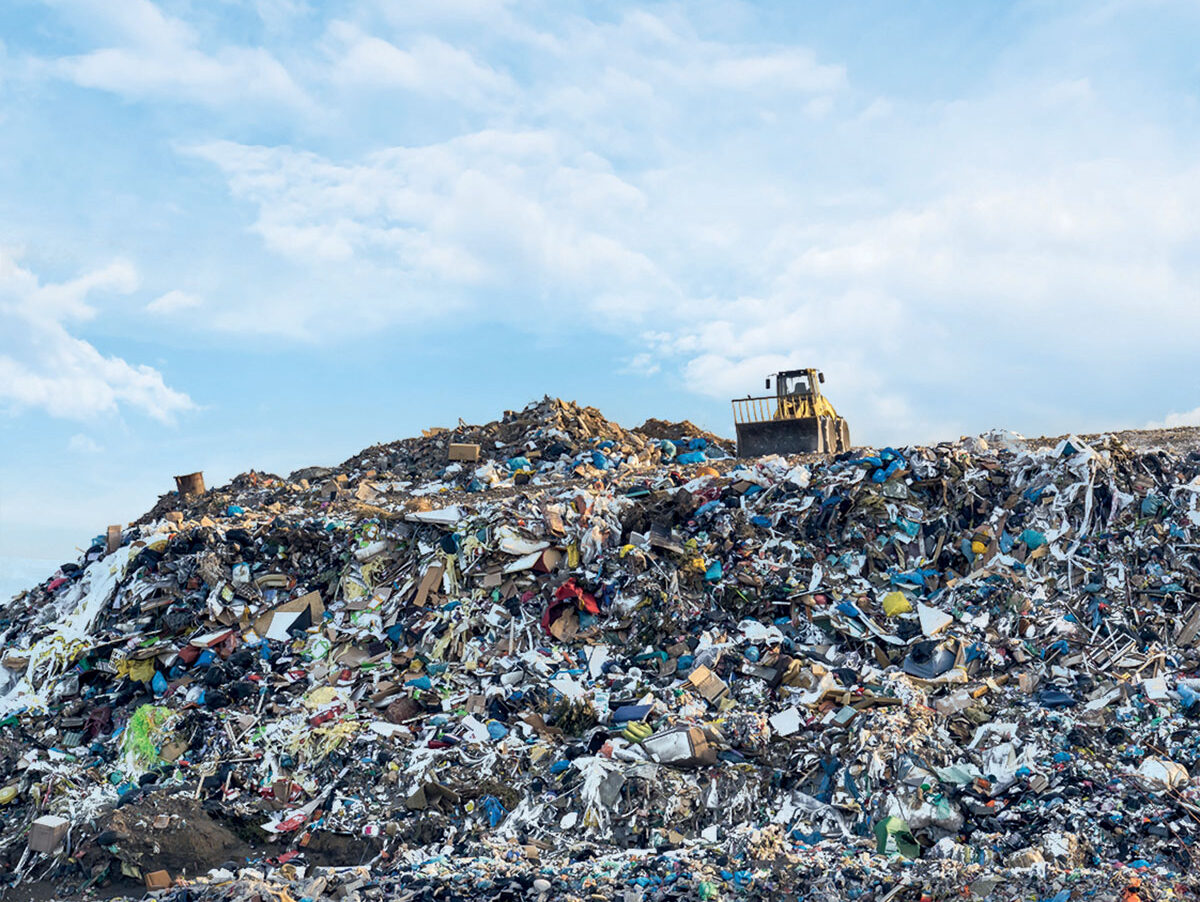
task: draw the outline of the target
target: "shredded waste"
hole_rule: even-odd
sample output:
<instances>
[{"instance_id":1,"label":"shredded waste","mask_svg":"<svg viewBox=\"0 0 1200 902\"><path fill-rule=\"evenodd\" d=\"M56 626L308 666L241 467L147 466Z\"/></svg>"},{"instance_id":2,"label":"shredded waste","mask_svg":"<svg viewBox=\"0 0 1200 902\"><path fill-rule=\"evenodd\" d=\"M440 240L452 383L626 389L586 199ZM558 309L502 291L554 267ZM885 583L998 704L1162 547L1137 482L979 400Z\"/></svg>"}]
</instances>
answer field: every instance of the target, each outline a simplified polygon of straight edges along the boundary
<instances>
[{"instance_id":1,"label":"shredded waste","mask_svg":"<svg viewBox=\"0 0 1200 902\"><path fill-rule=\"evenodd\" d=\"M1134 449L1116 437L1066 438L1048 447L1007 434L923 447L855 449L837 456L734 458L720 438L658 419L628 431L589 408L549 398L483 426L460 426L365 450L342 465L279 476L251 471L211 491L166 494L139 522L101 534L82 557L0 607L0 884L56 883L64 897L119 889L161 900L701 899L1036 900L1194 898L1200 879L1200 451Z\"/></svg>"}]
</instances>

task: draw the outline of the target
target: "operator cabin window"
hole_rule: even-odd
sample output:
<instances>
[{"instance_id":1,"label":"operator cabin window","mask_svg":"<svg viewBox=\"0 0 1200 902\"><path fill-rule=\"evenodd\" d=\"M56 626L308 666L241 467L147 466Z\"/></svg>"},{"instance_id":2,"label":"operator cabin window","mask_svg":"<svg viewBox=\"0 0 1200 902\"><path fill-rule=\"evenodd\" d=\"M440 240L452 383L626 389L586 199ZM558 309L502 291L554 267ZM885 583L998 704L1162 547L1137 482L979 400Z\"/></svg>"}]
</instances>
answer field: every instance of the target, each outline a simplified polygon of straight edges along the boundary
<instances>
[{"instance_id":1,"label":"operator cabin window","mask_svg":"<svg viewBox=\"0 0 1200 902\"><path fill-rule=\"evenodd\" d=\"M803 393L808 393L809 387L807 376L795 376L789 380L787 392L790 394Z\"/></svg>"}]
</instances>

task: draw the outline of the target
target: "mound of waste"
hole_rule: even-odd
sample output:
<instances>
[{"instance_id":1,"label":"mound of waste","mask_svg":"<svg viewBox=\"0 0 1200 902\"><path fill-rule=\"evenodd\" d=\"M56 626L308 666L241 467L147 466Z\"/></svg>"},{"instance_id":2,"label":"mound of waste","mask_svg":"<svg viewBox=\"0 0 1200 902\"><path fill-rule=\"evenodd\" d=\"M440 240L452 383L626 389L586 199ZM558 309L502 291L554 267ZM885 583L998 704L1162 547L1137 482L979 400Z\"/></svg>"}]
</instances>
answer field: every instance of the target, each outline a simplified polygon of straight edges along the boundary
<instances>
[{"instance_id":1,"label":"mound of waste","mask_svg":"<svg viewBox=\"0 0 1200 902\"><path fill-rule=\"evenodd\" d=\"M628 431L589 408L548 398L485 426L464 425L365 450L342 465L277 476L252 471L202 494L166 494L140 522L97 538L85 555L0 609L0 882L55 881L64 893L112 892L121 879L161 900L600 899L1125 899L1190 897L1200 885L1200 674L1200 454L1133 450L1113 438L1038 448L1015 437L846 453L835 459L733 458L716 437L660 419Z\"/></svg>"}]
</instances>

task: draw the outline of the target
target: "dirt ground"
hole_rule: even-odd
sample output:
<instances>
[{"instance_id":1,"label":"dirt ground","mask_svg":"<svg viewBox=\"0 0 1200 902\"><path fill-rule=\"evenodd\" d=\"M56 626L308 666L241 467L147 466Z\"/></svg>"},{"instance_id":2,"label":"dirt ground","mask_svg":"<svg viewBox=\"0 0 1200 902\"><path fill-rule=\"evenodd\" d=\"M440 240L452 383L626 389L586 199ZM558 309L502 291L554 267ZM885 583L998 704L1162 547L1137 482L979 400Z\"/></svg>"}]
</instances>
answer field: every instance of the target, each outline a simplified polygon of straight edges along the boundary
<instances>
[{"instance_id":1,"label":"dirt ground","mask_svg":"<svg viewBox=\"0 0 1200 902\"><path fill-rule=\"evenodd\" d=\"M108 900L141 899L145 893L144 884L128 878L111 884L107 887L91 888L82 893L72 893L49 881L23 885L6 891L0 891L0 902L104 902Z\"/></svg>"},{"instance_id":2,"label":"dirt ground","mask_svg":"<svg viewBox=\"0 0 1200 902\"><path fill-rule=\"evenodd\" d=\"M675 422L653 418L648 418L642 425L635 427L632 431L647 437L657 439L677 439L681 437L703 437L708 441L731 450L736 443L733 439L722 437L702 429L690 421Z\"/></svg>"},{"instance_id":3,"label":"dirt ground","mask_svg":"<svg viewBox=\"0 0 1200 902\"><path fill-rule=\"evenodd\" d=\"M1161 448L1183 454L1200 449L1200 427L1175 427L1162 429L1116 430L1111 432L1082 434L1078 437L1090 443L1096 442L1106 435L1111 435L1133 448L1142 451ZM1034 447L1053 446L1068 435L1027 439Z\"/></svg>"},{"instance_id":4,"label":"dirt ground","mask_svg":"<svg viewBox=\"0 0 1200 902\"><path fill-rule=\"evenodd\" d=\"M238 824L211 815L191 794L160 791L149 794L136 802L113 810L101 823L104 848L89 842L77 851L85 872L93 866L99 871L114 856L144 872L165 869L174 877L200 874L224 865L241 866L249 859L280 852L284 847L256 847L240 836ZM61 882L47 880L0 891L0 902L98 902L120 899L141 899L146 892L141 880L118 876L107 886L75 891L81 880ZM378 839L316 832L304 853L312 865L341 866L363 864L376 856L382 844ZM114 862L108 874L119 874L119 863Z\"/></svg>"},{"instance_id":5,"label":"dirt ground","mask_svg":"<svg viewBox=\"0 0 1200 902\"><path fill-rule=\"evenodd\" d=\"M213 819L196 800L185 794L154 793L139 802L116 809L104 827L119 835L114 844L122 861L146 871L165 869L173 875L203 873L228 861L244 860L252 852L251 847L225 826Z\"/></svg>"}]
</instances>

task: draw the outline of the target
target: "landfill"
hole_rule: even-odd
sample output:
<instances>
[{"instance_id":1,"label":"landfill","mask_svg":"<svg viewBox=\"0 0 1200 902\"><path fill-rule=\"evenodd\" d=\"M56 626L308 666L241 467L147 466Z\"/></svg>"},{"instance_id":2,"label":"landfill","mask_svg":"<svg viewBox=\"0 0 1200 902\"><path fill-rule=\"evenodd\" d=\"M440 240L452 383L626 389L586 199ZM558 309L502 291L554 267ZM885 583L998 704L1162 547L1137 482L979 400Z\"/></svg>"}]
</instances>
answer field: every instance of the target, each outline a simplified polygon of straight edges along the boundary
<instances>
[{"instance_id":1,"label":"landfill","mask_svg":"<svg viewBox=\"0 0 1200 902\"><path fill-rule=\"evenodd\" d=\"M367 449L341 465L280 475L251 471L216 489L183 480L136 523L103 529L84 554L0 608L0 890L54 884L62 898L119 897L171 900L713 900L1170 900L1200 894L1200 451L1135 447L1115 435L1035 443L1004 432L925 447L854 449L836 456L734 458L728 443L689 424L658 420L627 430L592 409L549 397L483 426L458 426Z\"/></svg>"}]
</instances>

